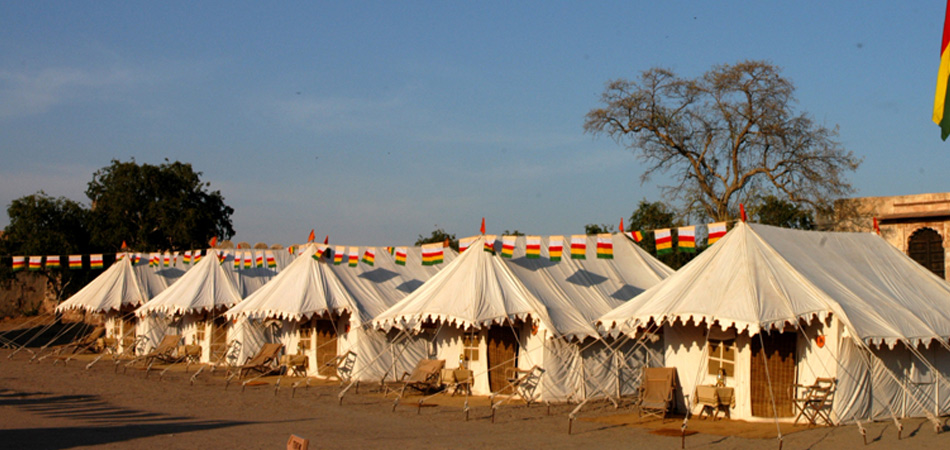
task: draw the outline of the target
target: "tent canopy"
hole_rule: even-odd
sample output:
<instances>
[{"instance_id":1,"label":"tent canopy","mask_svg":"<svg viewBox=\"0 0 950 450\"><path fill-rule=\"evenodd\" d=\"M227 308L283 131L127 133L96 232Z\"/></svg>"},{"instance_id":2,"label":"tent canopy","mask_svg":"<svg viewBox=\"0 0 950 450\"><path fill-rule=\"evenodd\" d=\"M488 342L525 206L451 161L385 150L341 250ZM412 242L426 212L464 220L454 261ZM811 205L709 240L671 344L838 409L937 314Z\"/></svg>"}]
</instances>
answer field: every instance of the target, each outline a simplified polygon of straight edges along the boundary
<instances>
[{"instance_id":1,"label":"tent canopy","mask_svg":"<svg viewBox=\"0 0 950 450\"><path fill-rule=\"evenodd\" d=\"M150 313L157 313L168 315L211 311L220 307L231 307L242 300L232 278L225 270L219 261L217 251L209 248L207 255L173 284L152 299L136 310L136 315L142 317Z\"/></svg>"},{"instance_id":2,"label":"tent canopy","mask_svg":"<svg viewBox=\"0 0 950 450\"><path fill-rule=\"evenodd\" d=\"M599 321L605 328L630 332L651 322L689 321L731 327L754 334L761 330L835 314L844 323L846 330L866 342L893 345L900 340L912 344L950 337L950 285L877 236L869 233L851 233L792 230L757 224L740 223L721 240L671 276L627 303L601 317Z\"/></svg>"},{"instance_id":3,"label":"tent canopy","mask_svg":"<svg viewBox=\"0 0 950 450\"><path fill-rule=\"evenodd\" d=\"M56 307L57 313L72 309L80 309L90 312L106 312L120 309L127 306L137 306L146 301L147 297L137 280L128 254L124 254L106 270L74 295Z\"/></svg>"}]
</instances>

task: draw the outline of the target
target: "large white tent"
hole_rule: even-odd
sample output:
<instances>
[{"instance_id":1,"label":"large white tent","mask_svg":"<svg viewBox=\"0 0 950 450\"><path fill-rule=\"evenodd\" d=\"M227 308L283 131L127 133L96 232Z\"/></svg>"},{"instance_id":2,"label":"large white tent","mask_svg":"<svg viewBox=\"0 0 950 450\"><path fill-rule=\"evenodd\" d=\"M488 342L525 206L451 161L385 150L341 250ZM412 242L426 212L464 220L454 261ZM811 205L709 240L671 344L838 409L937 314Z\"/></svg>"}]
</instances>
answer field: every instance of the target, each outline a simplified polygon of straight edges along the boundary
<instances>
[{"instance_id":1,"label":"large white tent","mask_svg":"<svg viewBox=\"0 0 950 450\"><path fill-rule=\"evenodd\" d=\"M712 384L719 367L727 371L727 385L736 387L735 417L772 419L792 415L793 384L810 384L818 377L832 377L838 380L833 407L836 422L873 418L946 414L950 409L950 353L946 350L950 331L950 285L874 234L798 231L741 222L722 239L664 281L598 319L608 333L654 333L663 335L665 365L678 367L681 404L697 385Z\"/></svg>"},{"instance_id":2,"label":"large white tent","mask_svg":"<svg viewBox=\"0 0 950 450\"><path fill-rule=\"evenodd\" d=\"M616 242L613 260L597 259L550 261L547 242L536 259L526 258L524 237L516 240L511 258L503 258L495 252L484 252L485 237L478 237L463 254L414 292L375 319L374 325L385 330L395 328L426 336L432 343L430 355L447 361L450 368L459 356L474 374L473 393L503 392L507 384L505 374L507 368L530 369L537 365L546 371L542 379L541 397L547 400L577 399L593 393L584 392L585 369L581 349L590 347L589 339L597 339L598 335L592 323L595 318L667 276L671 271L618 234L609 238ZM609 350L600 345L601 354L588 360L587 375L609 377L603 366L610 364ZM601 393L614 389L602 380L597 383ZM596 237L585 237L588 248L596 248Z\"/></svg>"},{"instance_id":3,"label":"large white tent","mask_svg":"<svg viewBox=\"0 0 950 450\"><path fill-rule=\"evenodd\" d=\"M265 341L278 341L284 344L286 353L306 354L309 358L309 374L331 375L333 370L324 364L349 351L356 353L355 376L365 379L373 379L392 372L398 359L422 357L423 345L402 344L397 355L384 334L367 326L368 321L419 285L438 269L433 267L421 269L418 248L409 248L409 263L405 266L397 265L393 256L385 252L376 252L373 266L362 263L354 267L332 264L333 247L314 244L305 247L301 255L275 278L226 313L234 322L231 339L242 342L241 360L255 353ZM398 364L398 369L405 370L407 364ZM320 252L323 256L319 258L313 257Z\"/></svg>"},{"instance_id":4,"label":"large white tent","mask_svg":"<svg viewBox=\"0 0 950 450\"><path fill-rule=\"evenodd\" d=\"M134 271L128 254L120 254L119 259L101 274L75 294L56 307L56 312L62 312L70 310L80 310L90 313L103 314L107 336L118 339L121 346L129 345L134 339L134 326L131 312L137 307L147 301L148 295L141 286Z\"/></svg>"},{"instance_id":5,"label":"large white tent","mask_svg":"<svg viewBox=\"0 0 950 450\"><path fill-rule=\"evenodd\" d=\"M137 309L135 313L138 318L137 333L148 337L146 351L159 343L165 334L172 333L181 335L184 343L198 345L202 347L201 362L215 362L221 360L226 349L226 321L222 313L242 300L232 277L225 269L218 258L218 250L208 249L205 257L195 264L172 285Z\"/></svg>"}]
</instances>

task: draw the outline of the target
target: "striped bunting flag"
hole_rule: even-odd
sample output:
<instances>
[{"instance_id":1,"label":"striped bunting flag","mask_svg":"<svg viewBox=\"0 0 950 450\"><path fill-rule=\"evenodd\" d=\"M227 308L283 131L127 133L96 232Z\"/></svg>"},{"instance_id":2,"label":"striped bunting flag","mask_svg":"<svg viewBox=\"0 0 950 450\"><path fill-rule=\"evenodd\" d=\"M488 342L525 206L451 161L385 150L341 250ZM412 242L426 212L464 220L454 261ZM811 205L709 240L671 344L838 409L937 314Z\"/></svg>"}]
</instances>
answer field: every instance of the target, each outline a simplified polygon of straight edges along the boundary
<instances>
[{"instance_id":1,"label":"striped bunting flag","mask_svg":"<svg viewBox=\"0 0 950 450\"><path fill-rule=\"evenodd\" d=\"M274 255L272 251L269 250L265 252L266 262L266 264L268 268L276 268L277 266L276 260Z\"/></svg>"},{"instance_id":2,"label":"striped bunting flag","mask_svg":"<svg viewBox=\"0 0 950 450\"><path fill-rule=\"evenodd\" d=\"M626 235L635 242L639 243L643 241L644 237L643 233L641 231L637 230L638 231L626 232L625 233Z\"/></svg>"},{"instance_id":3,"label":"striped bunting flag","mask_svg":"<svg viewBox=\"0 0 950 450\"><path fill-rule=\"evenodd\" d=\"M571 259L586 259L586 242L587 236L582 234L580 235L571 235L571 245L570 249L571 255Z\"/></svg>"},{"instance_id":4,"label":"striped bunting flag","mask_svg":"<svg viewBox=\"0 0 950 450\"><path fill-rule=\"evenodd\" d=\"M219 250L217 251L217 255L219 262L219 264L223 264L227 258L229 253L228 251L224 250Z\"/></svg>"},{"instance_id":5,"label":"striped bunting flag","mask_svg":"<svg viewBox=\"0 0 950 450\"><path fill-rule=\"evenodd\" d=\"M613 259L613 250L612 235L609 233L597 234L597 247L596 251L598 259Z\"/></svg>"},{"instance_id":6,"label":"striped bunting flag","mask_svg":"<svg viewBox=\"0 0 950 450\"><path fill-rule=\"evenodd\" d=\"M241 254L242 253L235 251L232 259L233 269L237 270L241 268Z\"/></svg>"},{"instance_id":7,"label":"striped bunting flag","mask_svg":"<svg viewBox=\"0 0 950 450\"><path fill-rule=\"evenodd\" d=\"M348 267L357 267L358 263L359 255L359 251L358 247L349 247L348 260Z\"/></svg>"},{"instance_id":8,"label":"striped bunting flag","mask_svg":"<svg viewBox=\"0 0 950 450\"><path fill-rule=\"evenodd\" d=\"M264 266L264 253L262 252L256 252L255 255L255 267L258 268L263 268Z\"/></svg>"},{"instance_id":9,"label":"striped bunting flag","mask_svg":"<svg viewBox=\"0 0 950 450\"><path fill-rule=\"evenodd\" d=\"M471 236L473 237L468 237L460 239L459 242L459 252L460 254L464 252L470 246L473 241L477 239L477 236Z\"/></svg>"},{"instance_id":10,"label":"striped bunting flag","mask_svg":"<svg viewBox=\"0 0 950 450\"><path fill-rule=\"evenodd\" d=\"M334 251L334 255L333 261L334 265L338 265L342 264L344 255L346 251L346 246L337 246Z\"/></svg>"},{"instance_id":11,"label":"striped bunting flag","mask_svg":"<svg viewBox=\"0 0 950 450\"><path fill-rule=\"evenodd\" d=\"M672 253L672 241L671 232L669 228L665 229L659 229L654 231L655 235L656 247L657 255L663 255Z\"/></svg>"},{"instance_id":12,"label":"striped bunting flag","mask_svg":"<svg viewBox=\"0 0 950 450\"><path fill-rule=\"evenodd\" d=\"M556 236L549 236L549 247L548 252L550 261L561 261L562 257L563 245L563 236L558 235Z\"/></svg>"},{"instance_id":13,"label":"striped bunting flag","mask_svg":"<svg viewBox=\"0 0 950 450\"><path fill-rule=\"evenodd\" d=\"M489 252L495 254L495 248L494 250L495 243L497 236L495 235L484 235L485 242L483 247L484 251Z\"/></svg>"},{"instance_id":14,"label":"striped bunting flag","mask_svg":"<svg viewBox=\"0 0 950 450\"><path fill-rule=\"evenodd\" d=\"M46 262L45 266L49 269L60 268L60 255L47 255L46 258Z\"/></svg>"},{"instance_id":15,"label":"striped bunting flag","mask_svg":"<svg viewBox=\"0 0 950 450\"><path fill-rule=\"evenodd\" d=\"M28 271L39 271L42 267L42 262L43 256L29 256Z\"/></svg>"},{"instance_id":16,"label":"striped bunting flag","mask_svg":"<svg viewBox=\"0 0 950 450\"><path fill-rule=\"evenodd\" d=\"M68 258L69 269L82 269L83 265L83 255L69 255Z\"/></svg>"},{"instance_id":17,"label":"striped bunting flag","mask_svg":"<svg viewBox=\"0 0 950 450\"><path fill-rule=\"evenodd\" d=\"M176 251L172 253L172 266L177 265L177 261L179 256L179 252L177 251Z\"/></svg>"},{"instance_id":18,"label":"striped bunting flag","mask_svg":"<svg viewBox=\"0 0 950 450\"><path fill-rule=\"evenodd\" d=\"M443 263L443 243L436 243L434 244L424 244L421 249L422 253L422 265L433 265Z\"/></svg>"},{"instance_id":19,"label":"striped bunting flag","mask_svg":"<svg viewBox=\"0 0 950 450\"><path fill-rule=\"evenodd\" d=\"M708 234L707 245L711 245L716 242L726 234L726 222L718 222L714 223L707 224Z\"/></svg>"},{"instance_id":20,"label":"striped bunting flag","mask_svg":"<svg viewBox=\"0 0 950 450\"><path fill-rule=\"evenodd\" d=\"M162 255L163 265L165 267L169 267L170 265L171 257L170 253L167 252Z\"/></svg>"},{"instance_id":21,"label":"striped bunting flag","mask_svg":"<svg viewBox=\"0 0 950 450\"><path fill-rule=\"evenodd\" d=\"M90 269L103 269L103 254L94 254L90 256Z\"/></svg>"},{"instance_id":22,"label":"striped bunting flag","mask_svg":"<svg viewBox=\"0 0 950 450\"><path fill-rule=\"evenodd\" d=\"M501 256L504 258L512 258L515 247L517 236L508 235L502 237L502 251Z\"/></svg>"},{"instance_id":23,"label":"striped bunting flag","mask_svg":"<svg viewBox=\"0 0 950 450\"><path fill-rule=\"evenodd\" d=\"M23 270L26 266L26 256L12 256L12 267L13 271L19 271Z\"/></svg>"},{"instance_id":24,"label":"striped bunting flag","mask_svg":"<svg viewBox=\"0 0 950 450\"><path fill-rule=\"evenodd\" d=\"M132 262L134 263L132 264L137 264L141 261L142 257L142 253L138 253L138 252L134 254Z\"/></svg>"},{"instance_id":25,"label":"striped bunting flag","mask_svg":"<svg viewBox=\"0 0 950 450\"><path fill-rule=\"evenodd\" d=\"M395 261L397 265L405 266L406 264L408 251L407 247L396 247L395 250Z\"/></svg>"},{"instance_id":26,"label":"striped bunting flag","mask_svg":"<svg viewBox=\"0 0 950 450\"><path fill-rule=\"evenodd\" d=\"M374 266L375 258L375 248L367 248L364 252L362 259L362 262L370 266Z\"/></svg>"},{"instance_id":27,"label":"striped bunting flag","mask_svg":"<svg viewBox=\"0 0 950 450\"><path fill-rule=\"evenodd\" d=\"M243 267L244 269L248 269L252 268L253 262L253 256L252 252L243 252Z\"/></svg>"},{"instance_id":28,"label":"striped bunting flag","mask_svg":"<svg viewBox=\"0 0 950 450\"><path fill-rule=\"evenodd\" d=\"M695 226L678 227L678 251L685 253L696 253L695 238Z\"/></svg>"},{"instance_id":29,"label":"striped bunting flag","mask_svg":"<svg viewBox=\"0 0 950 450\"><path fill-rule=\"evenodd\" d=\"M539 236L526 236L526 255L525 255L527 259L540 259L541 237Z\"/></svg>"},{"instance_id":30,"label":"striped bunting flag","mask_svg":"<svg viewBox=\"0 0 950 450\"><path fill-rule=\"evenodd\" d=\"M192 256L192 252L193 251L189 250L183 253L183 263L188 266L191 262Z\"/></svg>"}]
</instances>

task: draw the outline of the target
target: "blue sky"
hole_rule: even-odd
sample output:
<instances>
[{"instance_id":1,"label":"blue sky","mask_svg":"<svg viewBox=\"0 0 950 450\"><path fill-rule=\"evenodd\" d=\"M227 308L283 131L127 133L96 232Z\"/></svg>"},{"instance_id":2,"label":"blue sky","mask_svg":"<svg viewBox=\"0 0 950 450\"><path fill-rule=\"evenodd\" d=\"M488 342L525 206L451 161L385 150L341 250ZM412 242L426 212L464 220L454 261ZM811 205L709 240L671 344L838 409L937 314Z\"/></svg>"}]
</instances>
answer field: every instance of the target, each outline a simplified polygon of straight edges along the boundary
<instances>
[{"instance_id":1,"label":"blue sky","mask_svg":"<svg viewBox=\"0 0 950 450\"><path fill-rule=\"evenodd\" d=\"M799 107L827 126L840 126L840 142L865 160L851 179L862 197L948 191L950 149L931 120L945 2L929 1L864 4L819 2L275 2L6 2L0 5L0 205L40 190L86 202L84 191L94 172L114 159L159 163L166 159L191 162L234 209L235 240L286 244L303 240L312 228L336 242L357 245L409 244L438 226L461 236L475 234L484 215L491 234L514 229L534 234L577 234L588 223L616 223L631 213L640 199L660 200L657 186L667 182L661 175L641 185L642 166L632 154L609 139L583 134L583 115L597 104L605 82L661 65L685 76L697 76L716 64L763 58L777 64L796 85Z\"/></svg>"}]
</instances>

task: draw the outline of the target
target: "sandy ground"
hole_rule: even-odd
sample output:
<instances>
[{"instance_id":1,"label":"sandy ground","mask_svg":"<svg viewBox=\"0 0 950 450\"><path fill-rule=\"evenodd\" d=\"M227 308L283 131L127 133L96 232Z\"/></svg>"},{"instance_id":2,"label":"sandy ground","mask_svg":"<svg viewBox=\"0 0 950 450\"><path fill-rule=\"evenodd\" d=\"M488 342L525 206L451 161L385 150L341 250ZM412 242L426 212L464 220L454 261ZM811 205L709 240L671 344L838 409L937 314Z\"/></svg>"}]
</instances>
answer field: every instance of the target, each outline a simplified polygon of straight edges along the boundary
<instances>
[{"instance_id":1,"label":"sandy ground","mask_svg":"<svg viewBox=\"0 0 950 450\"><path fill-rule=\"evenodd\" d=\"M8 359L12 350L0 350L0 447L50 449L79 448L284 448L291 433L310 439L310 448L680 448L679 419L630 426L636 416L630 408L613 409L612 405L599 403L585 407L568 436L568 414L574 405L555 405L548 416L546 407L506 404L498 409L494 424L486 399L473 399L468 422L462 408L465 399L440 395L427 401L435 406L415 407L419 397L408 397L392 412L393 398L370 392L364 385L360 393L348 392L341 407L338 403L339 385L325 383L307 388L290 389L295 379L283 378L276 390L273 377L243 389L233 382L226 388L222 373L201 372L194 386L188 382L196 369L193 365L187 373L179 366L160 377L160 370L121 369L105 358L87 371L88 356L65 364L48 359L32 364L24 351ZM759 423L743 432L737 423L691 420L686 448L742 449L749 448L779 448L773 424L765 439L742 437L764 433ZM893 422L868 424L868 448L950 448L950 432L935 433L930 422L906 419L900 442ZM832 428L792 428L785 431L782 449L837 449L864 447L862 438L855 425Z\"/></svg>"}]
</instances>

